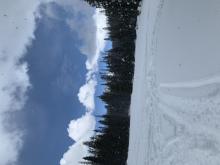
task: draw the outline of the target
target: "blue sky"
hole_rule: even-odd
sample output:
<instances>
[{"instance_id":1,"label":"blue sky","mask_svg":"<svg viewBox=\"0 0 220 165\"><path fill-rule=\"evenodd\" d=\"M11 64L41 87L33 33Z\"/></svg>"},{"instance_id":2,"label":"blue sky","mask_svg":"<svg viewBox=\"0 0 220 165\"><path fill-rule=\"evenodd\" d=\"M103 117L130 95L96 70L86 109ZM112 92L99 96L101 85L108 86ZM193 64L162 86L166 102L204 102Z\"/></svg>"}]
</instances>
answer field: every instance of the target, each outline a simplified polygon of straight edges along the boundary
<instances>
[{"instance_id":1,"label":"blue sky","mask_svg":"<svg viewBox=\"0 0 220 165\"><path fill-rule=\"evenodd\" d=\"M94 77L98 72L98 58L100 51L104 49L104 43L102 40L105 34L97 34L97 28L103 27L103 15L101 20L99 13L80 1L76 0L54 1L43 4L36 0L29 4L22 0L23 4L17 6L11 1L0 4L2 11L0 21L5 21L5 28L0 28L0 32L5 34L0 42L4 44L0 48L1 52L0 57L0 76L0 88L1 92L0 97L6 104L0 105L1 109L0 114L0 139L6 142L4 147L0 151L0 164L7 165L12 164L21 165L58 164L65 165L74 164L78 159L86 154L86 148L81 143L86 140L93 134L92 129L94 129L94 116L91 114L103 114L105 110L101 101L96 96L100 95L103 89L99 84L99 77ZM11 42L9 38L11 34L16 42ZM18 15L21 8L24 12ZM10 76L16 69L15 75ZM95 107L92 103L94 98ZM96 93L92 92L96 88ZM14 8L18 8L17 12ZM15 50L13 53L13 46Z\"/></svg>"}]
</instances>

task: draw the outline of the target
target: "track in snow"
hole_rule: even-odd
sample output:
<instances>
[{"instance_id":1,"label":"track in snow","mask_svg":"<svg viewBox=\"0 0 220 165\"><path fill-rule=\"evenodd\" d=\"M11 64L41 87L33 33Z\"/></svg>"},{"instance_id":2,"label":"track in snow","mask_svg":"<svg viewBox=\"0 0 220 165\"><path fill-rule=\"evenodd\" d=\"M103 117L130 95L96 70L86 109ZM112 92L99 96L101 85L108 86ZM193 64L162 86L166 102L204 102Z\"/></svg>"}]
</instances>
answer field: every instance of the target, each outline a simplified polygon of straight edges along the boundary
<instances>
[{"instance_id":1,"label":"track in snow","mask_svg":"<svg viewBox=\"0 0 220 165\"><path fill-rule=\"evenodd\" d=\"M196 80L187 82L183 82L167 83L162 83L159 85L161 89L162 88L196 88L208 85L216 84L220 84L220 76L213 76L213 77L201 79L200 80Z\"/></svg>"},{"instance_id":2,"label":"track in snow","mask_svg":"<svg viewBox=\"0 0 220 165\"><path fill-rule=\"evenodd\" d=\"M207 17L213 16L217 20L220 16L212 13L215 9L220 8L220 1L216 0L143 0L142 8L142 12L138 20L138 25L136 46L135 59L135 72L134 77L132 98L130 110L131 120L130 130L129 149L127 164L132 165L220 165L220 97L219 86L214 92L214 94L205 96L199 96L192 98L191 97L175 96L168 93L164 93L160 88L169 88L173 89L180 88L184 89L189 88L193 90L197 88L201 89L205 86L219 85L220 81L220 77L216 76L209 78L196 81L192 81L173 83L162 83L158 82L155 67L155 58L158 54L160 46L160 37L158 31L166 27L160 27L160 20L164 13L172 11L179 7L183 7L183 10L174 12L173 14L180 15L182 20L187 20L187 16L193 17L199 15L200 13L204 14L204 10L199 10L207 7ZM191 14L177 12L186 12L185 8L193 11L186 11ZM173 21L172 19L166 22ZM186 15L186 17L181 16Z\"/></svg>"}]
</instances>

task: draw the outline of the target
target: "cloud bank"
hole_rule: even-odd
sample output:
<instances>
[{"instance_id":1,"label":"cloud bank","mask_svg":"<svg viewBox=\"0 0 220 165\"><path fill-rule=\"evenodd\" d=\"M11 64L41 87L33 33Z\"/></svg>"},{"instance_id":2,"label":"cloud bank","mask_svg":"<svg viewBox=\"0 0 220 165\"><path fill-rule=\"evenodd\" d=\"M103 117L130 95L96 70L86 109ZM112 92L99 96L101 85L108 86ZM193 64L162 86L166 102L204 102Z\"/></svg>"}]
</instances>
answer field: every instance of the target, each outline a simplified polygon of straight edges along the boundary
<instances>
[{"instance_id":1,"label":"cloud bank","mask_svg":"<svg viewBox=\"0 0 220 165\"><path fill-rule=\"evenodd\" d=\"M88 71L86 77L86 82L79 90L78 96L79 100L84 106L86 109L86 114L80 118L76 120L72 120L69 125L68 130L69 135L75 142L63 156L60 162L60 165L75 165L82 161L82 158L88 154L88 148L82 144L84 141L88 141L90 137L94 135L93 131L95 128L95 118L92 114L95 108L95 91L97 83L96 74L98 70L98 61L101 51L103 51L105 46L104 38L106 37L106 33L103 29L106 25L106 18L99 10L95 10L87 5L87 4L78 0L72 1L67 0L67 2L62 1L61 5L65 6L66 10L72 10L75 16L71 19L67 19L67 23L73 31L77 32L78 36L82 43L82 45L80 49L81 53L87 56L86 67ZM72 9L69 7L72 6ZM90 16L93 15L93 17Z\"/></svg>"},{"instance_id":2,"label":"cloud bank","mask_svg":"<svg viewBox=\"0 0 220 165\"><path fill-rule=\"evenodd\" d=\"M22 141L23 131L15 127L10 125L13 121L10 120L10 116L14 112L22 109L24 105L27 98L26 92L30 86L29 78L27 73L28 69L27 64L19 60L26 54L26 47L31 44L32 39L34 39L35 21L35 15L38 7L41 2L40 0L20 0L16 3L12 0L5 1L0 1L0 68L0 133L0 140L1 144L0 151L0 165L9 165L16 164L17 158L20 150L22 146Z\"/></svg>"},{"instance_id":3,"label":"cloud bank","mask_svg":"<svg viewBox=\"0 0 220 165\"><path fill-rule=\"evenodd\" d=\"M90 53L90 55L86 62L86 67L88 71L86 79L86 84L80 88L78 96L80 101L89 111L94 110L95 106L94 102L95 88L97 84L97 81L95 76L94 75L98 70L98 61L100 54L100 52L104 50L105 45L104 38L106 37L106 33L104 29L102 28L106 27L106 19L104 15L97 9L93 18L95 20L96 26L96 33L95 41L92 41L96 43L96 51L91 55Z\"/></svg>"},{"instance_id":4,"label":"cloud bank","mask_svg":"<svg viewBox=\"0 0 220 165\"><path fill-rule=\"evenodd\" d=\"M86 84L80 88L78 96L80 102L85 106L87 110L91 110L95 108L94 101L95 88L97 84L96 79L94 75L98 70L98 59L101 51L104 49L105 45L104 38L106 37L106 33L103 29L106 25L106 19L104 15L98 10L96 10L88 5L87 3L81 0L57 0L56 3L64 7L64 9L70 13L72 13L72 17L66 19L66 22L72 30L72 31L77 33L77 35L81 42L80 46L80 50L82 54L84 54L87 58L86 64L86 68L88 71L86 78Z\"/></svg>"},{"instance_id":5,"label":"cloud bank","mask_svg":"<svg viewBox=\"0 0 220 165\"><path fill-rule=\"evenodd\" d=\"M5 165L11 165L16 164L17 159L22 146L23 141L22 137L24 132L18 128L10 126L10 114L14 112L22 109L27 99L27 91L31 86L27 72L28 72L28 65L24 62L20 62L26 52L26 48L31 45L31 41L34 39L35 21L36 16L39 16L37 11L40 3L55 2L63 7L72 14L72 18L67 18L66 22L73 31L77 32L79 40L82 42L80 50L83 54L87 56L86 67L88 71L86 78L86 83L80 88L78 96L80 101L85 107L87 111L86 114L79 119L71 121L68 128L69 135L76 143L70 147L68 151L64 155L60 163L62 165L67 165L78 164L82 157L87 154L87 148L82 143L87 140L93 135L92 131L95 127L95 119L92 113L95 107L94 98L96 85L97 85L95 74L98 70L98 60L101 49L102 51L105 45L104 40L106 34L102 28L105 27L105 18L98 10L96 11L85 3L79 0L20 0L17 4L12 0L5 1L0 1L0 61L0 133L0 140L1 144L0 151L0 164ZM48 7L48 15L55 17L54 13ZM94 15L92 19L90 15Z\"/></svg>"}]
</instances>

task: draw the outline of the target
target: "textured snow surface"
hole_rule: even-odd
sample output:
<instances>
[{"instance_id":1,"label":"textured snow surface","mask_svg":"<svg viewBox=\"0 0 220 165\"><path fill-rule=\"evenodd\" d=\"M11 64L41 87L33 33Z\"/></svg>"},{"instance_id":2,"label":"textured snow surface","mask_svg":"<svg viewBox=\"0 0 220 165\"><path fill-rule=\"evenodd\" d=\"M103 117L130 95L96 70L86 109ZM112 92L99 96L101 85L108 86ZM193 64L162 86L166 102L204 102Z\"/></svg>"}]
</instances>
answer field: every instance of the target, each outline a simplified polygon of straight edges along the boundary
<instances>
[{"instance_id":1,"label":"textured snow surface","mask_svg":"<svg viewBox=\"0 0 220 165\"><path fill-rule=\"evenodd\" d=\"M135 58L135 69L132 98L130 110L131 120L130 130L129 149L127 164L130 165L220 165L220 45L220 0L143 0L141 10L141 14L138 19L138 25Z\"/></svg>"}]
</instances>

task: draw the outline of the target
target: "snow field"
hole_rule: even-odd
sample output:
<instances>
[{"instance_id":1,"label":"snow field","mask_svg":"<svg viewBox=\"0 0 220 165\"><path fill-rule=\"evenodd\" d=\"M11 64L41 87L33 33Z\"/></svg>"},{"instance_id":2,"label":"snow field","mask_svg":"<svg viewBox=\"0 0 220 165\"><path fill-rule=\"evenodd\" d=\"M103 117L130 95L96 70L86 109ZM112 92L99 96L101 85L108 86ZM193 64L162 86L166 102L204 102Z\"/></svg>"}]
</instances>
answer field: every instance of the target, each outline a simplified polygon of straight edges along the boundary
<instances>
[{"instance_id":1,"label":"snow field","mask_svg":"<svg viewBox=\"0 0 220 165\"><path fill-rule=\"evenodd\" d=\"M220 1L216 0L143 0L141 10L141 14L138 19L138 25L135 58L135 69L132 98L130 110L131 120L130 130L129 149L127 164L132 165L220 165L220 79L218 74L220 61L219 57L220 49L217 45L220 37ZM167 64L162 67L159 66L163 63ZM197 59L198 63L192 62ZM204 35L206 39L200 37Z\"/></svg>"}]
</instances>

